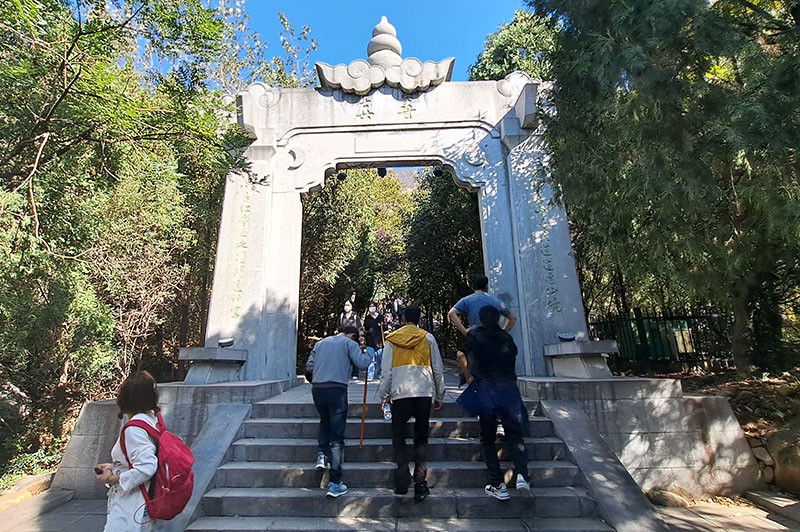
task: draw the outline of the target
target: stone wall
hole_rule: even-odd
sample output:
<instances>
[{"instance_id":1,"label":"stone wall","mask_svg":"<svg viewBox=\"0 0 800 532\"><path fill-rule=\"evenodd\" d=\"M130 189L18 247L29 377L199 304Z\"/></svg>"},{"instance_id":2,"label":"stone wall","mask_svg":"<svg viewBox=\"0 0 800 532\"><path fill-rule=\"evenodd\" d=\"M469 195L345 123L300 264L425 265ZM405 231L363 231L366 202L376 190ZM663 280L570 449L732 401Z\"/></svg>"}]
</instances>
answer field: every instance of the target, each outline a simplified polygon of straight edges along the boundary
<instances>
[{"instance_id":1,"label":"stone wall","mask_svg":"<svg viewBox=\"0 0 800 532\"><path fill-rule=\"evenodd\" d=\"M110 452L118 437L122 423L117 417L118 410L114 401L98 401L85 404L81 412L53 481L51 488L73 490L75 498L105 498L107 489L96 482L93 468L95 464L110 461ZM188 386L177 383L159 384L160 402L162 413L169 429L182 438L194 449L201 442L195 441L208 421L210 408L216 405L235 404L249 404L269 398L299 384L303 380L296 378L288 381L242 382L196 386ZM235 431L239 429L240 421L230 428Z\"/></svg>"},{"instance_id":2,"label":"stone wall","mask_svg":"<svg viewBox=\"0 0 800 532\"><path fill-rule=\"evenodd\" d=\"M800 495L800 448L794 432L790 431L782 431L759 438L747 437L765 482L774 485L777 489Z\"/></svg>"},{"instance_id":3,"label":"stone wall","mask_svg":"<svg viewBox=\"0 0 800 532\"><path fill-rule=\"evenodd\" d=\"M599 432L642 489L683 489L695 496L738 495L761 484L759 468L742 430L725 398L713 396L683 396L680 381L668 379L617 378L600 380L521 378L519 386L523 394L533 399L571 401L580 404Z\"/></svg>"}]
</instances>

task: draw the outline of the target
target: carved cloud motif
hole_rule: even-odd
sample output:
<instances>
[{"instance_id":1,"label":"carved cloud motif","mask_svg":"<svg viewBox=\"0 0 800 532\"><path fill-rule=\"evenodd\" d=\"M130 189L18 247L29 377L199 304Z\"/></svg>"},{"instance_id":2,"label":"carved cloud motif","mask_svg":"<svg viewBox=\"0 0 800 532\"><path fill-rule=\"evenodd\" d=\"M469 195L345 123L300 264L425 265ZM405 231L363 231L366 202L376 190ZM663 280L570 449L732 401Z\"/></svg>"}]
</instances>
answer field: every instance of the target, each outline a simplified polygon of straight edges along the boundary
<instances>
[{"instance_id":1,"label":"carved cloud motif","mask_svg":"<svg viewBox=\"0 0 800 532\"><path fill-rule=\"evenodd\" d=\"M321 62L315 64L321 85L327 87L362 96L385 84L400 89L409 94L428 89L451 79L455 58L449 58L439 62L422 62L415 58L401 59L402 46L397 37L396 30L384 16L372 32L373 37L367 48L368 60L356 60L347 65L341 64L334 66Z\"/></svg>"},{"instance_id":2,"label":"carved cloud motif","mask_svg":"<svg viewBox=\"0 0 800 532\"><path fill-rule=\"evenodd\" d=\"M370 65L366 60L355 60L349 66L341 64L334 66L321 62L315 64L322 86L340 89L347 93L353 93L359 95L366 95L373 89L381 86L385 81L385 73L381 67Z\"/></svg>"},{"instance_id":3,"label":"carved cloud motif","mask_svg":"<svg viewBox=\"0 0 800 532\"><path fill-rule=\"evenodd\" d=\"M341 90L362 96L385 84L394 88L398 88L409 94L426 90L432 86L436 86L451 78L455 58L448 58L441 62L428 61L424 63L415 58L406 58L398 65L392 66L385 70L382 66L370 65L366 60L357 60L348 65L341 64L334 66L321 62L316 62L316 67L322 86Z\"/></svg>"}]
</instances>

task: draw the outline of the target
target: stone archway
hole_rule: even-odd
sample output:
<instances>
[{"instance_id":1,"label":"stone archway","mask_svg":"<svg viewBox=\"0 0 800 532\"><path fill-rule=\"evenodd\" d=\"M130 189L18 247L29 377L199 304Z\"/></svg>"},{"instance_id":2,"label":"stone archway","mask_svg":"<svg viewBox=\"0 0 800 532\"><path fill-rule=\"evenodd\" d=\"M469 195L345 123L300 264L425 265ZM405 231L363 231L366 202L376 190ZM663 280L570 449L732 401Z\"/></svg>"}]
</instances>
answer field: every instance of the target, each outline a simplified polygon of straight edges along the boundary
<instances>
[{"instance_id":1,"label":"stone archway","mask_svg":"<svg viewBox=\"0 0 800 532\"><path fill-rule=\"evenodd\" d=\"M257 82L238 96L238 121L254 139L246 154L251 163L251 173L230 175L227 181L205 347L212 354L201 357L191 368L186 383L294 378L295 369L302 217L300 194L320 187L326 175L347 167L406 165L438 165L447 168L461 185L478 192L485 266L491 290L520 318L513 334L520 349L517 372L531 377L548 375L543 346L556 342L559 331L570 331L585 340L587 330L564 210L552 204L541 125L537 122L543 84L518 71L501 81L449 82L453 59L435 63L402 58L393 27L384 18L373 32L368 61L355 61L348 66L317 64L322 88L279 90ZM212 353L224 339L233 339L237 356L217 356ZM225 362L225 358L245 362L240 366Z\"/></svg>"}]
</instances>

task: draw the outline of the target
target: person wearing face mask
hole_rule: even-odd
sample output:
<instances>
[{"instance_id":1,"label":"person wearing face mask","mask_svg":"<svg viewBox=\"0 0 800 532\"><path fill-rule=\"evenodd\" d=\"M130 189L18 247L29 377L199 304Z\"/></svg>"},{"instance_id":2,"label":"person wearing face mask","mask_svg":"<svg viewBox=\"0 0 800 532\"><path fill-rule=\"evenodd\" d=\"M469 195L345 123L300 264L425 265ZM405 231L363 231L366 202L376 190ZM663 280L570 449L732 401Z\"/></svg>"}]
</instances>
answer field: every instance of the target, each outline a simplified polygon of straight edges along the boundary
<instances>
[{"instance_id":1,"label":"person wearing face mask","mask_svg":"<svg viewBox=\"0 0 800 532\"><path fill-rule=\"evenodd\" d=\"M379 379L381 375L381 368L383 345L384 316L379 312L375 301L369 306L367 315L364 320L365 339L367 352L373 360L375 370L372 378Z\"/></svg>"},{"instance_id":2,"label":"person wearing face mask","mask_svg":"<svg viewBox=\"0 0 800 532\"><path fill-rule=\"evenodd\" d=\"M340 315L338 322L337 332L342 330L345 327L353 327L360 332L362 329L362 323L360 318L354 310L353 304L354 306L355 293L353 293L350 299L346 300L343 306L343 311ZM358 379L359 370L356 366L352 366L351 378L354 380Z\"/></svg>"}]
</instances>

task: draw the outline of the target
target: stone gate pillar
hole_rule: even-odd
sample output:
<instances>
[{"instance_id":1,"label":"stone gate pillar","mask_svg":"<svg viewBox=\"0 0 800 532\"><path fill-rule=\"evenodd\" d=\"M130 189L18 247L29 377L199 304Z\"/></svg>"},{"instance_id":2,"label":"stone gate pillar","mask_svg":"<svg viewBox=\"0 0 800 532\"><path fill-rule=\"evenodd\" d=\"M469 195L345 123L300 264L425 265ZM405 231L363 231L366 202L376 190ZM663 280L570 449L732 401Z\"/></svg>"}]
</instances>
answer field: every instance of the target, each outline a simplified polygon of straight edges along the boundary
<instances>
[{"instance_id":1,"label":"stone gate pillar","mask_svg":"<svg viewBox=\"0 0 800 532\"><path fill-rule=\"evenodd\" d=\"M218 244L214 280L204 352L210 353L210 358L204 361L196 351L187 350L195 361L185 381L193 384L239 380L288 379L296 375L295 361L299 291L300 251L302 228L302 208L298 191L276 190L269 175L264 173L260 182L258 164L251 175L231 174L227 180L221 230ZM225 360L228 352L241 352L244 360L232 361ZM219 349L220 343L231 346Z\"/></svg>"},{"instance_id":2,"label":"stone gate pillar","mask_svg":"<svg viewBox=\"0 0 800 532\"><path fill-rule=\"evenodd\" d=\"M588 340L587 325L572 250L566 213L560 205L554 204L552 188L545 180L548 171L541 161L545 154L541 137L531 136L516 146L509 146L509 186L512 192L512 215L514 219L516 260L519 265L519 288L522 308L517 325L529 335L532 350L543 355L528 358L529 366L525 368L525 375L547 375L549 371L543 354L545 345L558 343L557 333L564 332L574 334L579 341Z\"/></svg>"}]
</instances>

